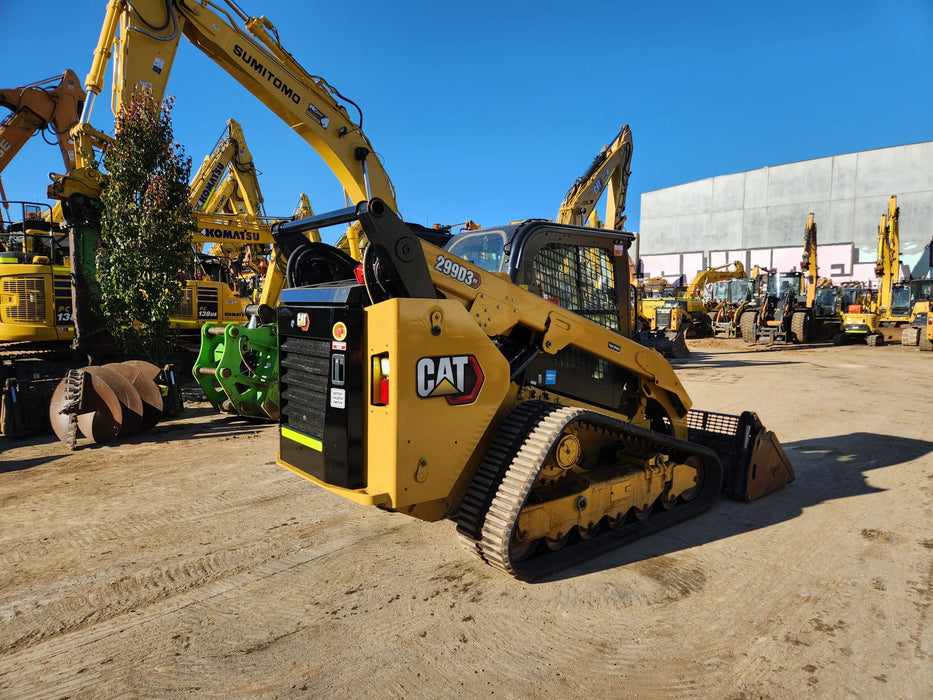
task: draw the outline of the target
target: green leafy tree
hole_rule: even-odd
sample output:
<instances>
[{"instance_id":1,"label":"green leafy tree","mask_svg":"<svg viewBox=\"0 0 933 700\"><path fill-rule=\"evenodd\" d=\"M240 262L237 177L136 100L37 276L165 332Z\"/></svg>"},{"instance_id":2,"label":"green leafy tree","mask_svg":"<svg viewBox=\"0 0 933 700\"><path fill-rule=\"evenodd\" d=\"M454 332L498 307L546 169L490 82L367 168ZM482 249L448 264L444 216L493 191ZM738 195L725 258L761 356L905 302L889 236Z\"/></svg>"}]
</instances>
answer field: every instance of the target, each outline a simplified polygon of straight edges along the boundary
<instances>
[{"instance_id":1,"label":"green leafy tree","mask_svg":"<svg viewBox=\"0 0 933 700\"><path fill-rule=\"evenodd\" d=\"M97 255L97 268L101 291L101 309L108 328L120 350L162 364L175 346L175 334L170 327L170 318L177 313L184 293L183 271L191 255L190 237L195 228L195 221L188 201L191 160L174 140L171 119L172 97L158 104L147 90L137 90L122 107L116 119L114 142L103 150L102 159L109 181L102 194L101 245Z\"/></svg>"}]
</instances>

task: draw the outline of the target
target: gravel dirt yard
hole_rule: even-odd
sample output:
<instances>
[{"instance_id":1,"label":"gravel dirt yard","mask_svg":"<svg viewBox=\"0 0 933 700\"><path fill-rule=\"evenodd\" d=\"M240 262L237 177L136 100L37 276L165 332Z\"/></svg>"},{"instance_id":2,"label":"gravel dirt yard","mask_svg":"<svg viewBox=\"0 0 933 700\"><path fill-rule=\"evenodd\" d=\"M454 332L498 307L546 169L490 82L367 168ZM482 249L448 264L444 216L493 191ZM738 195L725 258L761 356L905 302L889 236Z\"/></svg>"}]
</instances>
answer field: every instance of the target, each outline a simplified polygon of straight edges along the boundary
<instances>
[{"instance_id":1,"label":"gravel dirt yard","mask_svg":"<svg viewBox=\"0 0 933 700\"><path fill-rule=\"evenodd\" d=\"M933 697L933 405L933 356L911 347L801 346L772 351L750 351L739 341L696 341L692 357L674 364L696 407L732 413L751 408L780 437L797 471L797 481L758 502L743 504L720 499L708 513L578 567L532 583L520 582L478 561L460 545L452 522L426 523L349 502L323 491L275 464L276 427L216 416L206 404L189 403L183 416L115 445L80 445L74 453L50 438L3 442L0 454L0 697L223 697L431 698L446 697L568 698L673 697L746 698Z\"/></svg>"}]
</instances>

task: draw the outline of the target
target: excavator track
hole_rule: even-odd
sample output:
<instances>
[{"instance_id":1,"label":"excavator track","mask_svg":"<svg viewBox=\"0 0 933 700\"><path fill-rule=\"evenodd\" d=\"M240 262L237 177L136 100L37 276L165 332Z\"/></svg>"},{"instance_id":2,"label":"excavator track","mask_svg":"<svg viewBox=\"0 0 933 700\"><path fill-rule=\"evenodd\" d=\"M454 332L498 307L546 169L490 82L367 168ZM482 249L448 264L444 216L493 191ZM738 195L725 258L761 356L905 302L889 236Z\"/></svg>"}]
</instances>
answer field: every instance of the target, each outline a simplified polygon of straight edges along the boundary
<instances>
[{"instance_id":1,"label":"excavator track","mask_svg":"<svg viewBox=\"0 0 933 700\"><path fill-rule=\"evenodd\" d=\"M644 429L590 410L538 402L527 402L514 410L499 429L471 485L458 518L458 533L484 561L521 579L531 580L583 562L706 511L717 498L722 480L722 468L716 453L709 449L662 433ZM568 429L598 434L601 443L634 463L644 463L647 470L650 459L700 465L699 484L679 498L665 499L659 497L645 509L629 509L612 517L603 517L591 527L564 534L562 540L556 543L524 542L515 535L519 519L529 506L547 506L548 489L539 487L539 476L546 460L567 433ZM605 469L616 469L616 464L601 465L589 474L597 476ZM585 491L574 497L585 508L587 495Z\"/></svg>"}]
</instances>

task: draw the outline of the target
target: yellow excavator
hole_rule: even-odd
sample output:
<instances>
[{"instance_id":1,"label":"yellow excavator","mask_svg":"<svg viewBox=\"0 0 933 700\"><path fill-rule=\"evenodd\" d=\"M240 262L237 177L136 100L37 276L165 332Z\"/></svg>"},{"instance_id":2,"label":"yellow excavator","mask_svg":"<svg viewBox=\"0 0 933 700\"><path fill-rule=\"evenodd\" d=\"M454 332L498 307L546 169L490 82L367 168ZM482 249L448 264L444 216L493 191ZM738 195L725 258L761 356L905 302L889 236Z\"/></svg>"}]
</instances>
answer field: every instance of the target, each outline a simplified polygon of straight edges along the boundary
<instances>
[{"instance_id":1,"label":"yellow excavator","mask_svg":"<svg viewBox=\"0 0 933 700\"><path fill-rule=\"evenodd\" d=\"M0 187L3 209L0 225L0 348L14 356L27 352L26 344L55 342L71 338L71 307L69 271L69 253L64 229L59 225L61 216L46 204L35 202L8 202ZM73 71L65 70L61 76L10 89L0 89L0 105L11 111L0 124L0 174L29 140L37 134L52 131L66 169L74 166L76 150L69 131L77 122L86 98L79 79Z\"/></svg>"},{"instance_id":2,"label":"yellow excavator","mask_svg":"<svg viewBox=\"0 0 933 700\"><path fill-rule=\"evenodd\" d=\"M909 324L911 313L911 290L909 284L900 282L901 265L899 245L899 211L896 194L889 198L888 211L881 216L878 231L878 252L875 265L875 275L880 279L877 297L869 308L843 314L841 329L833 341L838 344L861 340L870 346L876 346L900 336L901 328Z\"/></svg>"},{"instance_id":3,"label":"yellow excavator","mask_svg":"<svg viewBox=\"0 0 933 700\"><path fill-rule=\"evenodd\" d=\"M633 139L629 125L622 125L613 140L602 148L582 176L576 179L564 197L555 220L560 224L600 228L623 231L626 218L624 211L633 153ZM687 357L689 353L681 334L669 338L663 333L656 333L644 328L635 333L634 338L640 343L657 350L667 357ZM600 219L597 209L600 198L607 193L605 223ZM634 285L634 267L630 267L630 278ZM631 321L636 322L634 313Z\"/></svg>"},{"instance_id":4,"label":"yellow excavator","mask_svg":"<svg viewBox=\"0 0 933 700\"><path fill-rule=\"evenodd\" d=\"M111 0L108 4L90 72L84 84L89 96L82 118L73 134L79 146L77 168L52 184L48 194L62 202L77 230L79 255L74 255L79 280L88 276L84 263L92 258L87 243L94 237L94 203L104 183L92 160L81 158L104 138L88 121L95 98L103 88L105 68L112 58L114 68L113 111L140 85L150 90L156 101L163 98L182 36L227 72L296 132L322 157L342 185L348 202L378 197L395 209L395 189L361 126L362 116L358 106L318 76L310 74L284 49L274 25L267 18L247 16L234 2L192 2L188 0ZM303 236L277 240L257 304L251 306L248 324L202 325L201 349L195 364L195 377L216 408L243 415L277 419L276 327L270 323L281 289L300 280L324 278L361 257L356 227L351 227L342 240L343 251L331 253L327 263L307 254L311 248L325 245ZM74 343L79 349L94 346L94 317L87 300L77 296L74 305L78 328ZM249 231L232 232L235 240L258 242ZM348 105L360 114L355 122L349 115Z\"/></svg>"},{"instance_id":5,"label":"yellow excavator","mask_svg":"<svg viewBox=\"0 0 933 700\"><path fill-rule=\"evenodd\" d=\"M659 303L649 304L640 309L640 314L651 322L651 330L675 334L681 333L693 338L701 338L713 335L713 322L708 302L704 295L706 285L728 280L747 279L744 266L739 260L732 263L709 268L696 275L681 294L663 297Z\"/></svg>"},{"instance_id":6,"label":"yellow excavator","mask_svg":"<svg viewBox=\"0 0 933 700\"><path fill-rule=\"evenodd\" d=\"M624 210L633 152L633 143L631 131L628 125L622 125L614 139L602 148L583 175L577 178L566 194L559 209L556 221L563 224L622 230L625 222ZM596 208L605 192L609 193L607 197L605 223L600 220Z\"/></svg>"},{"instance_id":7,"label":"yellow excavator","mask_svg":"<svg viewBox=\"0 0 933 700\"><path fill-rule=\"evenodd\" d=\"M739 416L696 410L669 363L660 354L631 340L628 251L634 234L534 220L457 234L444 249L430 244L378 199L339 211L275 226L280 235L358 220L369 242L360 277L284 290L279 308L281 412L278 463L311 482L349 500L431 521L454 518L460 535L480 560L522 579L532 579L572 565L706 511L721 492L740 500L754 500L793 480L794 471L778 440L751 411Z\"/></svg>"}]
</instances>

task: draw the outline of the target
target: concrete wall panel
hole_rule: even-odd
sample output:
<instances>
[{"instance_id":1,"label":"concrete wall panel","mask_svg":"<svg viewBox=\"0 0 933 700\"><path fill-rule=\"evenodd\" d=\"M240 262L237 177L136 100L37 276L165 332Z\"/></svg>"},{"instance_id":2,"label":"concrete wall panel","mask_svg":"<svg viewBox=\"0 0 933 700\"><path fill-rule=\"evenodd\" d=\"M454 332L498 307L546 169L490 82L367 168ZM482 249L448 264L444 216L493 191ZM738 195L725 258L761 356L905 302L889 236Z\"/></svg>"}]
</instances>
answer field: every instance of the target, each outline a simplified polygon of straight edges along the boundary
<instances>
[{"instance_id":1,"label":"concrete wall panel","mask_svg":"<svg viewBox=\"0 0 933 700\"><path fill-rule=\"evenodd\" d=\"M738 174L712 178L712 212L729 212L743 209L745 198L745 174Z\"/></svg>"},{"instance_id":2,"label":"concrete wall panel","mask_svg":"<svg viewBox=\"0 0 933 700\"><path fill-rule=\"evenodd\" d=\"M744 173L745 177L745 196L744 209L749 210L759 208L765 208L768 204L768 184L771 168L764 168ZM643 196L642 215L644 217L644 194Z\"/></svg>"},{"instance_id":3,"label":"concrete wall panel","mask_svg":"<svg viewBox=\"0 0 933 700\"><path fill-rule=\"evenodd\" d=\"M917 271L925 251L933 235L933 141L786 164L717 177L643 194L641 205L641 255L646 256L696 250L713 251L733 250L748 251L801 246L808 213L814 212L820 244L852 244L852 253L853 276L872 266L876 255L878 224L892 194L898 196L902 256L904 263ZM710 264L726 264L720 253L715 259L709 256Z\"/></svg>"}]
</instances>

